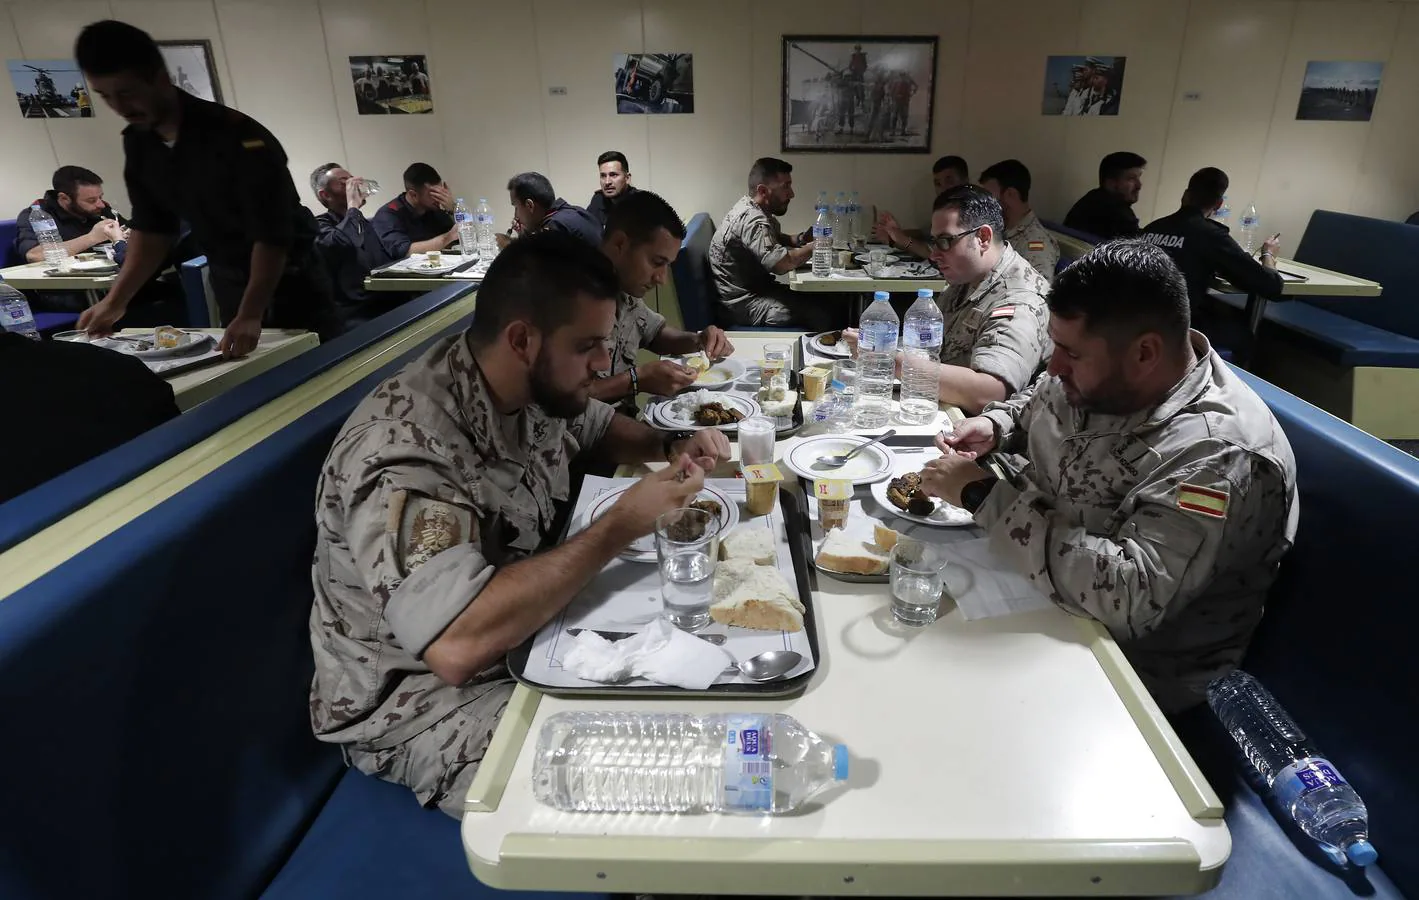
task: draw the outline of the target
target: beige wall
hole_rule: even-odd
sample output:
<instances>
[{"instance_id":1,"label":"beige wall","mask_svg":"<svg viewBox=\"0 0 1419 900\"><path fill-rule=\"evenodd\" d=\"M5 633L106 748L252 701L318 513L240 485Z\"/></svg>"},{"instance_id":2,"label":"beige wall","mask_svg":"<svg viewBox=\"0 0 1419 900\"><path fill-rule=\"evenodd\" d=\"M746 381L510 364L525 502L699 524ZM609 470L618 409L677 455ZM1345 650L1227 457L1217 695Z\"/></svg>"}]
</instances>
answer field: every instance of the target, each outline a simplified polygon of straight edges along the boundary
<instances>
[{"instance_id":1,"label":"beige wall","mask_svg":"<svg viewBox=\"0 0 1419 900\"><path fill-rule=\"evenodd\" d=\"M7 58L67 57L80 25L107 15L126 19L162 38L209 38L226 100L269 126L285 145L302 194L311 168L334 159L395 189L404 165L419 158L440 168L461 197L488 196L502 225L509 218L503 185L515 171L540 169L569 201L583 204L595 188L594 156L618 148L631 158L635 183L661 191L686 217L704 209L718 219L738 195L753 157L779 153L780 35L813 31L807 19L832 23L823 32L937 34L940 40L932 153L918 156L790 154L800 198L785 220L793 229L806 228L816 190L858 189L864 200L921 223L930 205L929 166L937 154L960 153L978 170L1009 155L1024 160L1036 176L1035 206L1047 217L1060 218L1074 198L1093 185L1099 156L1114 149L1133 149L1151 160L1138 212L1143 220L1172 211L1190 172L1217 164L1231 173L1233 207L1257 201L1268 229L1284 231L1283 245L1294 248L1314 207L1400 219L1419 208L1419 168L1412 160L1419 129L1419 3L1270 0L1026 0L1004 5L986 0L822 0L816 5L670 0L405 0L59 0L38 4L0 1L0 49ZM124 211L119 120L102 107L93 120L21 120L13 110L0 113L0 215L9 217L42 190L58 163L81 163L107 177L109 197ZM617 116L609 90L613 52L676 51L695 53L697 114L690 116ZM1038 109L1047 54L1114 53L1130 57L1121 117L1092 120L1040 116ZM1383 59L1387 67L1373 122L1367 124L1294 121L1302 74L1308 59ZM436 113L418 117L357 116L348 75L349 54L427 53L434 82Z\"/></svg>"}]
</instances>

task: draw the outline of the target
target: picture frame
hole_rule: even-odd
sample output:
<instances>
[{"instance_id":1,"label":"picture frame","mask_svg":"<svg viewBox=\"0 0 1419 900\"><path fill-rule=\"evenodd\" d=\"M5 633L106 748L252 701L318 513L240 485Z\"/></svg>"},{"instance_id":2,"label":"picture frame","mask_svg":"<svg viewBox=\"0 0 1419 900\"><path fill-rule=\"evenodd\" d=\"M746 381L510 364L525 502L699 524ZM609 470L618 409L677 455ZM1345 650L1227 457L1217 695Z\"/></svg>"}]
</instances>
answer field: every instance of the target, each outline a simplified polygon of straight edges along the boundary
<instances>
[{"instance_id":1,"label":"picture frame","mask_svg":"<svg viewBox=\"0 0 1419 900\"><path fill-rule=\"evenodd\" d=\"M170 78L181 89L194 96L216 103L223 103L222 94L213 56L211 41L206 39L160 40L156 42L167 66Z\"/></svg>"},{"instance_id":2,"label":"picture frame","mask_svg":"<svg viewBox=\"0 0 1419 900\"><path fill-rule=\"evenodd\" d=\"M781 152L834 153L931 153L934 122L935 80L939 39L936 35L783 35L782 44L780 139Z\"/></svg>"}]
</instances>

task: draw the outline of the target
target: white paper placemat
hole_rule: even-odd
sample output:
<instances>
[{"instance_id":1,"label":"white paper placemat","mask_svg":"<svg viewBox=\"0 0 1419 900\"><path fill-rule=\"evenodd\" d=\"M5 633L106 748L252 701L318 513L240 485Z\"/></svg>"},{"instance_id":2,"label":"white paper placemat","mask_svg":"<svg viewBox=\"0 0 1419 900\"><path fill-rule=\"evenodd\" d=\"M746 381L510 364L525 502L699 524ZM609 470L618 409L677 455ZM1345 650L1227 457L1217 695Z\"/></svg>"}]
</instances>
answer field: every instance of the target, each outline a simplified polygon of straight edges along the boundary
<instances>
[{"instance_id":1,"label":"white paper placemat","mask_svg":"<svg viewBox=\"0 0 1419 900\"><path fill-rule=\"evenodd\" d=\"M557 616L536 634L523 677L532 683L554 687L594 688L599 684L579 678L564 669L560 660L573 644L566 630L573 627L632 632L663 613L658 565L615 559ZM785 677L794 677L815 668L806 628L798 633L761 631L712 623L700 633L728 635L724 648L738 661L769 650L794 650L803 655L803 661ZM777 540L777 567L785 580L796 592L797 583L781 504L767 517L749 517L744 507L745 485L740 479L711 479L706 482L740 504L741 527L768 527ZM584 528L586 511L602 495L635 479L586 476L572 519L571 534ZM635 678L616 687L664 689L663 685ZM716 684L752 684L736 672L716 679Z\"/></svg>"}]
</instances>

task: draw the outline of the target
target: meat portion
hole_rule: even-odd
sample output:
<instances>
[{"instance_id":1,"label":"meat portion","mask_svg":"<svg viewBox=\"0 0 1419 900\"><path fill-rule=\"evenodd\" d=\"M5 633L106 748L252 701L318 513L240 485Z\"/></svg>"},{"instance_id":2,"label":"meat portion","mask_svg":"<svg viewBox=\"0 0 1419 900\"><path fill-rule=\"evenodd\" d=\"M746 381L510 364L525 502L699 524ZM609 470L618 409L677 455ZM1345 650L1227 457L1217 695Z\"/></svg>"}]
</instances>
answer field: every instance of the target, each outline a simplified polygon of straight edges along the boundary
<instances>
[{"instance_id":1,"label":"meat portion","mask_svg":"<svg viewBox=\"0 0 1419 900\"><path fill-rule=\"evenodd\" d=\"M735 409L726 408L721 402L712 402L703 405L696 410L693 416L694 423L701 426L720 426L734 424L740 421L745 417L743 413Z\"/></svg>"},{"instance_id":2,"label":"meat portion","mask_svg":"<svg viewBox=\"0 0 1419 900\"><path fill-rule=\"evenodd\" d=\"M841 338L841 331L833 331L822 334L819 339L822 346L831 347L837 345Z\"/></svg>"},{"instance_id":3,"label":"meat portion","mask_svg":"<svg viewBox=\"0 0 1419 900\"><path fill-rule=\"evenodd\" d=\"M887 497L898 508L914 515L929 516L935 511L935 501L921 489L921 477L919 473L908 473L891 480L888 485Z\"/></svg>"},{"instance_id":4,"label":"meat portion","mask_svg":"<svg viewBox=\"0 0 1419 900\"><path fill-rule=\"evenodd\" d=\"M722 513L722 507L717 501L705 499L700 499L689 504L689 508L701 510L706 512L711 516L713 520L718 520Z\"/></svg>"}]
</instances>

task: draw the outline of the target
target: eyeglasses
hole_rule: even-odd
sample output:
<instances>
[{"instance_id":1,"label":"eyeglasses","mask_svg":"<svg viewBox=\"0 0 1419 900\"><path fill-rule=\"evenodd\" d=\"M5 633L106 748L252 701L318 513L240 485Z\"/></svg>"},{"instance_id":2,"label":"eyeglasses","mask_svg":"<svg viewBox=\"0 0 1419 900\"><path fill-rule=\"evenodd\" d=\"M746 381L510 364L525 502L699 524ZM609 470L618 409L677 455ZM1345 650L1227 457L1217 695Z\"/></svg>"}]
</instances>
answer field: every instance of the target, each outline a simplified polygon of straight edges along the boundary
<instances>
[{"instance_id":1,"label":"eyeglasses","mask_svg":"<svg viewBox=\"0 0 1419 900\"><path fill-rule=\"evenodd\" d=\"M949 251L954 245L958 241L966 236L974 234L979 231L982 226L978 226L955 234L934 235L929 239L932 246L943 251Z\"/></svg>"}]
</instances>

